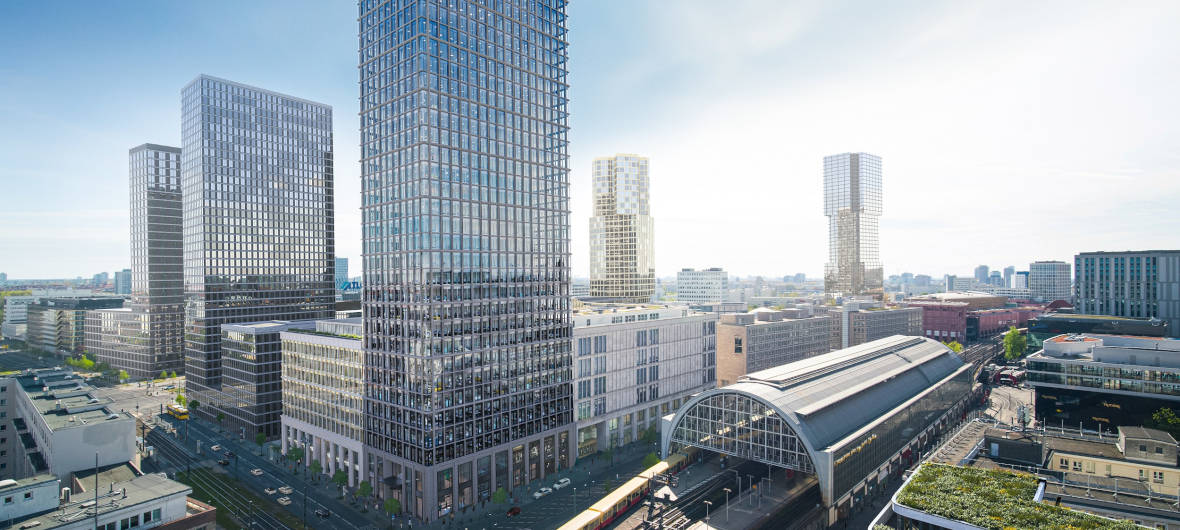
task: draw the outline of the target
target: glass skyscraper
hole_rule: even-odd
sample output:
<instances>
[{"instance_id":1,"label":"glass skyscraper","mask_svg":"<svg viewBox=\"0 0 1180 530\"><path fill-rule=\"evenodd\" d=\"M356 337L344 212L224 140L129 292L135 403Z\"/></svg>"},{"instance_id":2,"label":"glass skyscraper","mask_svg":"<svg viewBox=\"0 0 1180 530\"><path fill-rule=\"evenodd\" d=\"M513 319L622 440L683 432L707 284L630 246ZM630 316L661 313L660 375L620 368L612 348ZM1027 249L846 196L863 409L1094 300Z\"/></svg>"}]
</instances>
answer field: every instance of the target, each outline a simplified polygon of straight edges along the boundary
<instances>
[{"instance_id":1,"label":"glass skyscraper","mask_svg":"<svg viewBox=\"0 0 1180 530\"><path fill-rule=\"evenodd\" d=\"M824 213L829 219L829 259L825 266L825 291L832 293L857 294L881 290L883 286L883 268L879 254L878 224L882 211L881 157L866 153L844 153L824 157Z\"/></svg>"},{"instance_id":2,"label":"glass skyscraper","mask_svg":"<svg viewBox=\"0 0 1180 530\"><path fill-rule=\"evenodd\" d=\"M654 251L654 223L650 213L649 172L649 160L645 157L627 154L619 154L612 157L595 158L593 165L593 215L590 220L590 285L589 296L606 298L617 301L645 303L651 301L655 288Z\"/></svg>"},{"instance_id":3,"label":"glass skyscraper","mask_svg":"<svg viewBox=\"0 0 1180 530\"><path fill-rule=\"evenodd\" d=\"M362 0L359 4L361 117L366 445L369 449L369 480L382 485L379 495L399 497L407 512L431 520L474 505L501 487L508 491L571 465L572 413L566 69L566 0L458 0L446 2L419 0Z\"/></svg>"},{"instance_id":4,"label":"glass skyscraper","mask_svg":"<svg viewBox=\"0 0 1180 530\"><path fill-rule=\"evenodd\" d=\"M201 401L197 413L209 418L223 411L227 427L278 434L279 410L258 416L245 404L228 398L222 387L257 384L257 374L251 374L251 381L223 381L220 325L268 320L296 320L330 318L334 313L334 239L332 111L329 106L201 74L182 90L182 157L186 380L190 401ZM268 364L264 382L278 392L280 381L279 363Z\"/></svg>"}]
</instances>

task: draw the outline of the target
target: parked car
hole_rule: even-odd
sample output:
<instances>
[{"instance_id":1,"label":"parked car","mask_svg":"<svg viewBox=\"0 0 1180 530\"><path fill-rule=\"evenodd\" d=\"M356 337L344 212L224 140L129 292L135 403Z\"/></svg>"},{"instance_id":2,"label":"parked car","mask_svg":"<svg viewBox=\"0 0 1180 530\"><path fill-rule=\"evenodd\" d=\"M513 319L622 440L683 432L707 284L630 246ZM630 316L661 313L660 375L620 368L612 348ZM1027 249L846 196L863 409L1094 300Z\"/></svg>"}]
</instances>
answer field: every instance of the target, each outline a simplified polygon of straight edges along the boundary
<instances>
[{"instance_id":1,"label":"parked car","mask_svg":"<svg viewBox=\"0 0 1180 530\"><path fill-rule=\"evenodd\" d=\"M509 510L508 509L506 514L508 517L512 517L520 514L521 512L521 508L517 506L513 506Z\"/></svg>"},{"instance_id":2,"label":"parked car","mask_svg":"<svg viewBox=\"0 0 1180 530\"><path fill-rule=\"evenodd\" d=\"M264 489L264 492L268 495L272 495L274 494L278 491L274 488L272 488L268 487Z\"/></svg>"},{"instance_id":3,"label":"parked car","mask_svg":"<svg viewBox=\"0 0 1180 530\"><path fill-rule=\"evenodd\" d=\"M291 504L292 503L291 498L283 496L285 497L280 497L275 501L277 502L281 505L286 506Z\"/></svg>"},{"instance_id":4,"label":"parked car","mask_svg":"<svg viewBox=\"0 0 1180 530\"><path fill-rule=\"evenodd\" d=\"M228 450L223 453L223 456L227 458L231 458L235 456L235 455L232 451L228 451Z\"/></svg>"},{"instance_id":5,"label":"parked car","mask_svg":"<svg viewBox=\"0 0 1180 530\"><path fill-rule=\"evenodd\" d=\"M331 512L325 509L321 508L320 509L316 509L314 513L319 517L325 519L331 516Z\"/></svg>"},{"instance_id":6,"label":"parked car","mask_svg":"<svg viewBox=\"0 0 1180 530\"><path fill-rule=\"evenodd\" d=\"M259 468L255 468L250 471L251 474L255 476L261 476L265 473Z\"/></svg>"},{"instance_id":7,"label":"parked car","mask_svg":"<svg viewBox=\"0 0 1180 530\"><path fill-rule=\"evenodd\" d=\"M227 466L230 465L230 461L227 459L223 459L225 458L218 460L218 463L223 466Z\"/></svg>"},{"instance_id":8,"label":"parked car","mask_svg":"<svg viewBox=\"0 0 1180 530\"><path fill-rule=\"evenodd\" d=\"M216 452L221 451L222 447L220 445L214 444L216 445L212 445L210 448L211 451Z\"/></svg>"},{"instance_id":9,"label":"parked car","mask_svg":"<svg viewBox=\"0 0 1180 530\"><path fill-rule=\"evenodd\" d=\"M569 478L561 478L552 485L552 490L558 490L570 485L571 483Z\"/></svg>"},{"instance_id":10,"label":"parked car","mask_svg":"<svg viewBox=\"0 0 1180 530\"><path fill-rule=\"evenodd\" d=\"M293 493L293 488L289 486L282 486L278 488L279 492L285 495L289 495Z\"/></svg>"},{"instance_id":11,"label":"parked car","mask_svg":"<svg viewBox=\"0 0 1180 530\"><path fill-rule=\"evenodd\" d=\"M546 487L541 487L538 491L534 492L533 496L535 499L539 499L553 492L552 488Z\"/></svg>"}]
</instances>

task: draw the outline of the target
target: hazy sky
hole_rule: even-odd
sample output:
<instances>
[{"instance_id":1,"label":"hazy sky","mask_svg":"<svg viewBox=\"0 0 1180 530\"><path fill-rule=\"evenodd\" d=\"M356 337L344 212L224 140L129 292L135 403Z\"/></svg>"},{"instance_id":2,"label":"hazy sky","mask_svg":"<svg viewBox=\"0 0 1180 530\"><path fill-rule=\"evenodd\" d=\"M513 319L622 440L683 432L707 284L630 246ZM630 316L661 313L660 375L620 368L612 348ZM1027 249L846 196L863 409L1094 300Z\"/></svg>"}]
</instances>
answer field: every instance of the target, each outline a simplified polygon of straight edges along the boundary
<instances>
[{"instance_id":1,"label":"hazy sky","mask_svg":"<svg viewBox=\"0 0 1180 530\"><path fill-rule=\"evenodd\" d=\"M577 0L570 6L572 218L574 275L587 275L590 160L594 157L629 151L651 157L657 272L666 276L683 267L721 266L738 275L820 274L826 257L827 225L821 208L822 156L845 151L871 152L883 157L884 205L880 240L886 273L969 273L977 263L1024 268L1034 259L1071 259L1076 251L1180 248L1180 2L763 2ZM179 89L201 72L329 104L335 108L337 248L360 273L356 6L345 1L62 2L0 1L0 269L13 278L86 276L129 266L127 149L145 142L179 145Z\"/></svg>"}]
</instances>

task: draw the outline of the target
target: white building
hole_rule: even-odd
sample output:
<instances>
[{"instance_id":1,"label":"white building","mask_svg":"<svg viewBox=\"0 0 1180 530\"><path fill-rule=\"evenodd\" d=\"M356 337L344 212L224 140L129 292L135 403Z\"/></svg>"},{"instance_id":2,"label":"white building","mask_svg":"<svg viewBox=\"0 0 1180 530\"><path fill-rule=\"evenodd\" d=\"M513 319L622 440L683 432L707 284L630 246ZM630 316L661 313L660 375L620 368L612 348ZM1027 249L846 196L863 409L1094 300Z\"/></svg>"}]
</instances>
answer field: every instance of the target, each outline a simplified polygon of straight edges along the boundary
<instances>
[{"instance_id":1,"label":"white building","mask_svg":"<svg viewBox=\"0 0 1180 530\"><path fill-rule=\"evenodd\" d=\"M690 268L685 268L677 273L677 301L690 304L720 303L724 301L729 288L728 275L722 268L711 268L698 271Z\"/></svg>"},{"instance_id":2,"label":"white building","mask_svg":"<svg viewBox=\"0 0 1180 530\"><path fill-rule=\"evenodd\" d=\"M58 481L48 476L36 477L38 489L21 491L19 497L8 492L22 486L6 487L0 481L0 494L6 502L10 496L14 497L13 506L23 503L36 504L38 508L48 506L48 510L30 511L21 510L25 515L2 519L12 522L12 528L36 528L40 530L93 530L95 526L94 506L97 506L97 528L101 530L152 528L167 524L168 528L205 529L216 529L215 514L211 506L187 498L192 491L191 487L169 479L162 474L146 474L124 481L104 485L98 492L97 504L93 490L64 496L57 489ZM24 497L25 492L35 495L28 502Z\"/></svg>"},{"instance_id":3,"label":"white building","mask_svg":"<svg viewBox=\"0 0 1180 530\"><path fill-rule=\"evenodd\" d=\"M24 339L27 331L27 325L28 305L36 301L36 297L32 296L9 296L4 298L4 317L0 329L0 333L4 338Z\"/></svg>"},{"instance_id":4,"label":"white building","mask_svg":"<svg viewBox=\"0 0 1180 530\"><path fill-rule=\"evenodd\" d=\"M640 438L645 430L658 426L658 418L676 409L689 395L714 386L716 363L716 314L696 312L684 307L652 305L622 306L601 304L587 306L574 313L575 365L575 406L578 431L577 437L579 458L607 449L630 443Z\"/></svg>"},{"instance_id":5,"label":"white building","mask_svg":"<svg viewBox=\"0 0 1180 530\"><path fill-rule=\"evenodd\" d=\"M1034 299L1040 301L1071 300L1072 296L1071 277L1071 269L1070 264L1060 261L1038 261L1030 264L1028 283L1028 287Z\"/></svg>"},{"instance_id":6,"label":"white building","mask_svg":"<svg viewBox=\"0 0 1180 530\"><path fill-rule=\"evenodd\" d=\"M595 158L593 165L593 215L590 220L590 296L606 298L619 301L641 303L650 301L654 292L655 280L654 257L654 221L650 215L649 162L647 158L629 154L618 154L612 157Z\"/></svg>"}]
</instances>

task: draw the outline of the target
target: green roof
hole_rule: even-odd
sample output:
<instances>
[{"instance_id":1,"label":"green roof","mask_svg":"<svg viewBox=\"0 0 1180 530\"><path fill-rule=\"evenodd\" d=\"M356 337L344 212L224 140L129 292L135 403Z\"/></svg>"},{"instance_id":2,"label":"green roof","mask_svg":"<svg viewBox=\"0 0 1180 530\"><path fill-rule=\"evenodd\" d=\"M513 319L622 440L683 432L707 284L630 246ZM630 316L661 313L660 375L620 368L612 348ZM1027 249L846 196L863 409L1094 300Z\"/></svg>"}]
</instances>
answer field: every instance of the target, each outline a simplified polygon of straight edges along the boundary
<instances>
[{"instance_id":1,"label":"green roof","mask_svg":"<svg viewBox=\"0 0 1180 530\"><path fill-rule=\"evenodd\" d=\"M1114 520L1034 500L1038 485L1038 479L1032 475L1004 470L961 467L927 463L922 466L897 495L897 503L934 515L989 529L1136 529L1143 528L1129 521Z\"/></svg>"}]
</instances>

